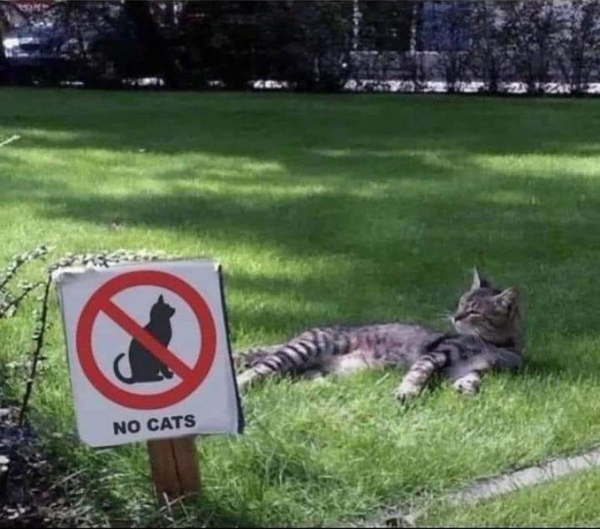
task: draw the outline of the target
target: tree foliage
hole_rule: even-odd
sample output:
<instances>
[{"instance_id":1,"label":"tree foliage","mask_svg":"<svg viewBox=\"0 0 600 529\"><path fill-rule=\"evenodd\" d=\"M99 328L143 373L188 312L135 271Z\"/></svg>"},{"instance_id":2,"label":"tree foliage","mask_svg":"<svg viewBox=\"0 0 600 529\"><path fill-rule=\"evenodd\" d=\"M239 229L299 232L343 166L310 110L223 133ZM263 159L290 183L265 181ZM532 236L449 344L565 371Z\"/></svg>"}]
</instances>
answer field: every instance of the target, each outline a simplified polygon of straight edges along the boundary
<instances>
[{"instance_id":1,"label":"tree foliage","mask_svg":"<svg viewBox=\"0 0 600 529\"><path fill-rule=\"evenodd\" d=\"M70 0L57 2L46 13L29 16L51 22L57 37L54 52L61 57L63 68L52 68L53 80L79 79L92 86L122 85L124 80L143 77L158 77L167 88L219 88L239 90L254 88L258 82L273 81L296 91L340 91L352 80L357 87L384 89L392 81L406 82L416 91L423 89L428 81L441 81L449 92L459 92L470 80L479 83L481 90L491 93L506 91L509 83L521 82L530 95L550 91L559 82L575 94L582 94L600 77L600 0L573 0L569 2L535 1L461 1L389 0L384 2L361 0L257 0L152 2L139 0L96 2ZM0 33L10 31L9 3L0 1Z\"/></svg>"}]
</instances>

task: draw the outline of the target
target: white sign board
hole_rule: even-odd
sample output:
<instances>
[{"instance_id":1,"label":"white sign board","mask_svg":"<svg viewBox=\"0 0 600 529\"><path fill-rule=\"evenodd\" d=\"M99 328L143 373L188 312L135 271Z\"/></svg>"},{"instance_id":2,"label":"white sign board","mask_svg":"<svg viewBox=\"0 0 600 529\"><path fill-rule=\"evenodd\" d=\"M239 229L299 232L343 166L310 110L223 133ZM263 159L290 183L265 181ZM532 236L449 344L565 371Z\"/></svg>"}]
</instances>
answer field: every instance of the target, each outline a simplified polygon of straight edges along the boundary
<instances>
[{"instance_id":1,"label":"white sign board","mask_svg":"<svg viewBox=\"0 0 600 529\"><path fill-rule=\"evenodd\" d=\"M62 269L54 275L63 319L71 380L80 439L94 447L113 446L142 440L177 437L196 434L241 433L244 424L229 346L220 265L209 260L190 260L115 265L108 268L94 267Z\"/></svg>"}]
</instances>

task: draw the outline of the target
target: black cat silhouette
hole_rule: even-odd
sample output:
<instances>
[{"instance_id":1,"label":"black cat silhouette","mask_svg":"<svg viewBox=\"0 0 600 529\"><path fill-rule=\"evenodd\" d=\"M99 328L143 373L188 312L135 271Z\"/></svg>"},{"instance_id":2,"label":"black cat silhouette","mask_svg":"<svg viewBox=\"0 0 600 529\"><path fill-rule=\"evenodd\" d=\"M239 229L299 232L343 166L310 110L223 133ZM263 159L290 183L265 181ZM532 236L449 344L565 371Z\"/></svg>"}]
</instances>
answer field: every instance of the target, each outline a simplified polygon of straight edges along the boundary
<instances>
[{"instance_id":1,"label":"black cat silhouette","mask_svg":"<svg viewBox=\"0 0 600 529\"><path fill-rule=\"evenodd\" d=\"M133 338L129 347L129 361L131 373L131 378L124 377L119 369L119 363L126 353L121 353L116 357L113 367L116 377L123 383L130 384L159 381L173 378L173 372L141 344ZM172 329L170 320L175 312L174 308L164 302L162 294L150 310L150 322L143 328L166 347L172 338Z\"/></svg>"}]
</instances>

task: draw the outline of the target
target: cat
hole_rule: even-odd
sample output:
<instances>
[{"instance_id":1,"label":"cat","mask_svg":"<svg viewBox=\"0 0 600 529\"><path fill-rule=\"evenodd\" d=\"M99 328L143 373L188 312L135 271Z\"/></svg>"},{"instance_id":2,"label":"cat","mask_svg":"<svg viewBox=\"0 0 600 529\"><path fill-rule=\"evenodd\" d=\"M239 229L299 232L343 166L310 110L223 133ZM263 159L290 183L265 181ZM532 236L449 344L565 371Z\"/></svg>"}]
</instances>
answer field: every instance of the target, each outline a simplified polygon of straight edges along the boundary
<instances>
[{"instance_id":1,"label":"cat","mask_svg":"<svg viewBox=\"0 0 600 529\"><path fill-rule=\"evenodd\" d=\"M479 391L484 373L491 370L512 370L521 366L521 323L517 290L513 288L497 289L474 267L472 286L460 298L457 309L451 319L455 332L441 332L418 324L395 323L361 326L317 328L308 330L283 344L253 350L241 357L246 370L237 377L240 389L271 376L289 374L302 374L309 378L329 374L347 374L361 370L383 367L387 365L400 365L408 370L393 395L402 401L408 401L420 394L434 373L438 372L452 383L459 393L473 395Z\"/></svg>"},{"instance_id":2,"label":"cat","mask_svg":"<svg viewBox=\"0 0 600 529\"><path fill-rule=\"evenodd\" d=\"M173 378L173 372L162 362L150 352L137 340L133 339L129 347L129 361L131 374L129 378L123 376L119 369L119 363L126 353L119 354L114 361L113 369L117 378L125 384L130 384L159 381ZM143 328L166 347L172 338L172 329L170 320L175 313L175 309L165 302L162 294L150 310L150 322Z\"/></svg>"}]
</instances>

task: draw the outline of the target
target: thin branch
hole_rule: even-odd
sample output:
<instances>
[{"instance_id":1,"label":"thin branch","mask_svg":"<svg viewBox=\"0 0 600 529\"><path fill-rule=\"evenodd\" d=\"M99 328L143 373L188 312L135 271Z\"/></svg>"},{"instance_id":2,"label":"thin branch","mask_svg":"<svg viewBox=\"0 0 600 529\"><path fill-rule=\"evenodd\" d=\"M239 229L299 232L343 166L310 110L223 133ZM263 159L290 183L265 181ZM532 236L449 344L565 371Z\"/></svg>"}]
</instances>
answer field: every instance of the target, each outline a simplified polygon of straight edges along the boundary
<instances>
[{"instance_id":1,"label":"thin branch","mask_svg":"<svg viewBox=\"0 0 600 529\"><path fill-rule=\"evenodd\" d=\"M47 323L48 301L49 293L52 281L49 273L46 283L43 297L41 303L41 312L34 333L32 337L33 341L32 352L33 360L30 375L27 381L25 393L19 415L18 426L22 427L28 406L36 374L41 352L43 347L45 332Z\"/></svg>"},{"instance_id":2,"label":"thin branch","mask_svg":"<svg viewBox=\"0 0 600 529\"><path fill-rule=\"evenodd\" d=\"M21 137L20 135L12 135L7 139L2 142L0 142L0 147L3 147L8 145L22 138Z\"/></svg>"}]
</instances>

